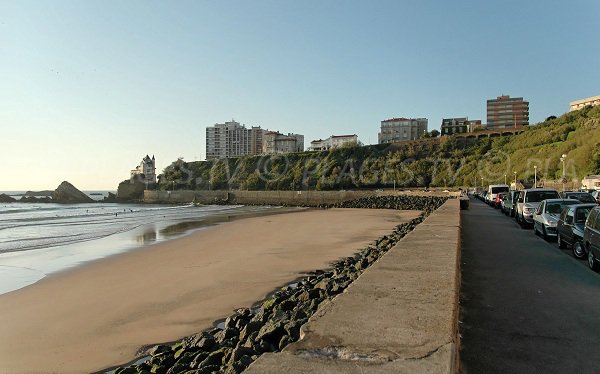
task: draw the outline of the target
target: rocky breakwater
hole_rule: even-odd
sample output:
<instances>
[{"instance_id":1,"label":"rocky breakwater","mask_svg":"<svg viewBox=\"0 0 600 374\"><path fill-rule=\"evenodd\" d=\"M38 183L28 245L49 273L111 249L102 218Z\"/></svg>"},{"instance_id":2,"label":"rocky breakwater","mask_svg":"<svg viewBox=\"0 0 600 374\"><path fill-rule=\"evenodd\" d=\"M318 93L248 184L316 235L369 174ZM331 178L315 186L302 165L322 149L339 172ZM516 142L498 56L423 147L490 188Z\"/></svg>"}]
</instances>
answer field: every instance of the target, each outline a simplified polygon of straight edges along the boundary
<instances>
[{"instance_id":1,"label":"rocky breakwater","mask_svg":"<svg viewBox=\"0 0 600 374\"><path fill-rule=\"evenodd\" d=\"M350 208L380 208L407 209L408 206L426 212L418 218L397 226L393 232L380 238L353 256L340 259L332 264L330 269L314 271L299 280L276 291L262 302L251 308L240 309L212 329L193 335L171 345L157 345L150 349L144 362L115 369L114 374L135 373L240 373L263 353L280 351L289 344L300 339L300 327L325 303L344 291L360 274L389 250L402 238L419 224L429 212L442 205L448 198L431 198L407 199L403 196L387 196L353 200L338 205Z\"/></svg>"},{"instance_id":2,"label":"rocky breakwater","mask_svg":"<svg viewBox=\"0 0 600 374\"><path fill-rule=\"evenodd\" d=\"M397 196L384 196L380 197L374 196L366 197L348 201L332 205L329 207L344 208L358 208L381 209L415 210L419 210L428 214L434 211L449 199L448 197L434 197L403 195L399 195Z\"/></svg>"}]
</instances>

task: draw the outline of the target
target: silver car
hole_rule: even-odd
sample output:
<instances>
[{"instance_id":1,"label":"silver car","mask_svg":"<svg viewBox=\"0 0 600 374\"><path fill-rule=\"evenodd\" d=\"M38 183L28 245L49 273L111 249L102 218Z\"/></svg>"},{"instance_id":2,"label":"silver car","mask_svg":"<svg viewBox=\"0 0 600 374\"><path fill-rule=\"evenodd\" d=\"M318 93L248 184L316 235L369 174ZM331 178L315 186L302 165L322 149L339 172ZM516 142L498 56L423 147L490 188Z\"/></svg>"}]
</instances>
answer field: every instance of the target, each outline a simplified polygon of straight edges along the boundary
<instances>
[{"instance_id":1,"label":"silver car","mask_svg":"<svg viewBox=\"0 0 600 374\"><path fill-rule=\"evenodd\" d=\"M518 197L515 214L515 219L522 227L533 224L533 217L534 213L542 201L548 199L558 199L560 194L554 189L535 188L531 189L521 190Z\"/></svg>"},{"instance_id":2,"label":"silver car","mask_svg":"<svg viewBox=\"0 0 600 374\"><path fill-rule=\"evenodd\" d=\"M541 234L546 239L557 236L557 224L561 213L564 207L571 205L579 204L579 201L572 199L547 199L542 201L534 212L533 219L534 233L537 235Z\"/></svg>"}]
</instances>

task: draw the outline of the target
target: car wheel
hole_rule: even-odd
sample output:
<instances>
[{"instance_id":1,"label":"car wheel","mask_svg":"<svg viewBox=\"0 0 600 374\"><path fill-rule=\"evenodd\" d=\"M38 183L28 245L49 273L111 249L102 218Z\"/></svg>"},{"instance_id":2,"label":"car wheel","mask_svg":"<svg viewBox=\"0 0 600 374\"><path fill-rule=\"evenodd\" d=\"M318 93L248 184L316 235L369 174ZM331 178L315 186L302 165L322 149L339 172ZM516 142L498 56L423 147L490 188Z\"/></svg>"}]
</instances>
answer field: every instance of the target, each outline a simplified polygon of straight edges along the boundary
<instances>
[{"instance_id":1,"label":"car wheel","mask_svg":"<svg viewBox=\"0 0 600 374\"><path fill-rule=\"evenodd\" d=\"M539 236L539 232L538 232L536 224L535 226L535 221L533 225L534 234L537 236Z\"/></svg>"},{"instance_id":2,"label":"car wheel","mask_svg":"<svg viewBox=\"0 0 600 374\"><path fill-rule=\"evenodd\" d=\"M598 271L599 270L599 266L595 258L594 259L593 251L590 249L588 252L588 265L590 269L594 271Z\"/></svg>"},{"instance_id":3,"label":"car wheel","mask_svg":"<svg viewBox=\"0 0 600 374\"><path fill-rule=\"evenodd\" d=\"M586 254L583 245L580 241L576 241L573 245L572 251L575 258L580 259L584 259L584 258Z\"/></svg>"},{"instance_id":4,"label":"car wheel","mask_svg":"<svg viewBox=\"0 0 600 374\"><path fill-rule=\"evenodd\" d=\"M565 249L566 247L565 243L562 240L560 233L558 233L557 236L557 243L559 248L561 249Z\"/></svg>"},{"instance_id":5,"label":"car wheel","mask_svg":"<svg viewBox=\"0 0 600 374\"><path fill-rule=\"evenodd\" d=\"M546 229L544 225L542 225L542 234L544 239L547 240L550 238L548 237Z\"/></svg>"}]
</instances>

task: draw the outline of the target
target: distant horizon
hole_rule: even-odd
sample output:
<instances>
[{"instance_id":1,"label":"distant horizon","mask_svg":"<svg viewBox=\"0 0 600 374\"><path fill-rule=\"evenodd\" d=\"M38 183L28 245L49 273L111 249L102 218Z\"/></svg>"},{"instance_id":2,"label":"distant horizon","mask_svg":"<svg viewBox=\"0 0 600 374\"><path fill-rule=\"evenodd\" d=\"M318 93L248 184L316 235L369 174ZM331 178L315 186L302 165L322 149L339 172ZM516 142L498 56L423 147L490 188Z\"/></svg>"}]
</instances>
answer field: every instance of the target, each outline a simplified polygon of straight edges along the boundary
<instances>
[{"instance_id":1,"label":"distant horizon","mask_svg":"<svg viewBox=\"0 0 600 374\"><path fill-rule=\"evenodd\" d=\"M306 149L312 140L340 134L356 134L364 145L376 144L381 121L393 117L428 118L428 131L439 129L442 118L466 117L486 121L486 101L502 95L525 98L530 104L530 125L567 112L571 101L599 95L600 70L595 62L600 61L600 31L600 3L593 0L508 2L497 3L458 1L450 3L381 1L376 3L355 0L323 2L312 0L303 2L183 1L172 4L155 1L105 2L45 1L24 0L17 2L0 2L0 118L4 136L0 156L4 173L0 190L17 190L15 186L36 190L51 188L66 179L81 190L111 190L124 180L146 154L156 156L158 173L180 156L187 161L205 160L205 127L233 119L245 125L304 135Z\"/></svg>"}]
</instances>

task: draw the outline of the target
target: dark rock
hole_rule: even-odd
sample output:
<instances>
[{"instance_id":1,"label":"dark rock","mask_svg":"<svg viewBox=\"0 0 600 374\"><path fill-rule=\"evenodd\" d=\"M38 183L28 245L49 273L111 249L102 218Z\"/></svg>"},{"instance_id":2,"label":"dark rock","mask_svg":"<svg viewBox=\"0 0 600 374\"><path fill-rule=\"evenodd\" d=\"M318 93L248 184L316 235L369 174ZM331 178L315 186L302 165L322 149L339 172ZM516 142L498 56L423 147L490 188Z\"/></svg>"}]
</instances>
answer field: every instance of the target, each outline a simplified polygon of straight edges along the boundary
<instances>
[{"instance_id":1,"label":"dark rock","mask_svg":"<svg viewBox=\"0 0 600 374\"><path fill-rule=\"evenodd\" d=\"M260 321L256 321L252 320L243 328L240 334L240 341L245 341L247 337L253 333L258 333L264 324Z\"/></svg>"},{"instance_id":2,"label":"dark rock","mask_svg":"<svg viewBox=\"0 0 600 374\"><path fill-rule=\"evenodd\" d=\"M189 338L191 340L186 340L185 346L198 348L202 350L209 351L213 348L217 346L217 343L214 336L204 331L203 333L195 335Z\"/></svg>"},{"instance_id":3,"label":"dark rock","mask_svg":"<svg viewBox=\"0 0 600 374\"><path fill-rule=\"evenodd\" d=\"M220 349L211 353L202 361L198 367L199 368L210 366L218 366L220 367L223 363L223 358L225 357L225 353L224 349Z\"/></svg>"},{"instance_id":4,"label":"dark rock","mask_svg":"<svg viewBox=\"0 0 600 374\"><path fill-rule=\"evenodd\" d=\"M129 367L119 368L114 371L114 374L136 374L138 373L137 369L133 366L127 366Z\"/></svg>"},{"instance_id":5,"label":"dark rock","mask_svg":"<svg viewBox=\"0 0 600 374\"><path fill-rule=\"evenodd\" d=\"M0 203L7 203L16 202L17 200L8 195L4 194L0 194Z\"/></svg>"},{"instance_id":6,"label":"dark rock","mask_svg":"<svg viewBox=\"0 0 600 374\"><path fill-rule=\"evenodd\" d=\"M278 346L281 339L286 333L283 323L279 321L277 322L273 322L269 321L267 324L262 327L258 334L256 338L258 340L262 343L263 341L267 342L276 347Z\"/></svg>"},{"instance_id":7,"label":"dark rock","mask_svg":"<svg viewBox=\"0 0 600 374\"><path fill-rule=\"evenodd\" d=\"M154 346L148 353L153 356L158 356L162 355L166 353L170 353L171 351L171 347L167 345L156 345L158 346Z\"/></svg>"},{"instance_id":8,"label":"dark rock","mask_svg":"<svg viewBox=\"0 0 600 374\"><path fill-rule=\"evenodd\" d=\"M244 356L251 356L255 354L256 352L251 348L240 346L238 346L232 351L231 358L234 362L238 361Z\"/></svg>"},{"instance_id":9,"label":"dark rock","mask_svg":"<svg viewBox=\"0 0 600 374\"><path fill-rule=\"evenodd\" d=\"M52 201L58 203L90 203L95 201L90 197L73 186L73 185L66 181L63 181L52 194Z\"/></svg>"},{"instance_id":10,"label":"dark rock","mask_svg":"<svg viewBox=\"0 0 600 374\"><path fill-rule=\"evenodd\" d=\"M210 352L201 352L197 354L196 354L193 359L190 365L191 368L198 368L203 361L208 357L209 353Z\"/></svg>"}]
</instances>

